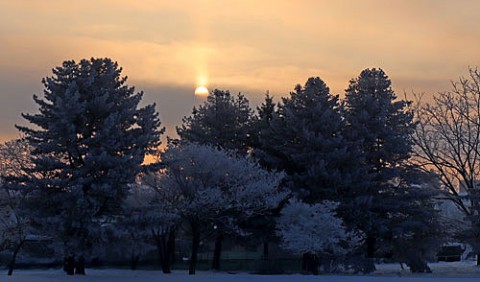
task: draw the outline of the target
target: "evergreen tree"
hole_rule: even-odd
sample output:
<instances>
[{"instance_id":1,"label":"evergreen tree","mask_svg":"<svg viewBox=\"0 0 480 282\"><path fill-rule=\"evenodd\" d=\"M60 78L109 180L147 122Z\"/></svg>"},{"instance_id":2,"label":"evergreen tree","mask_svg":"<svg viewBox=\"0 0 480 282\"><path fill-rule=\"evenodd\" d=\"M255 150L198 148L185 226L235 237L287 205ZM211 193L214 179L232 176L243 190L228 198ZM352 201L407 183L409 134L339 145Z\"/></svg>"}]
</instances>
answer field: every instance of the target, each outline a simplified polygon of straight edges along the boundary
<instances>
[{"instance_id":1,"label":"evergreen tree","mask_svg":"<svg viewBox=\"0 0 480 282\"><path fill-rule=\"evenodd\" d=\"M408 110L409 101L396 101L396 97L391 87L391 82L382 69L365 69L357 79L351 80L346 93L344 113L346 124L344 136L356 144L358 150L362 156L364 167L368 169L368 174L371 178L371 183L359 188L351 188L346 197L350 198L342 208L343 217L348 226L353 226L363 231L366 235L366 249L367 257L372 258L377 255L381 255L381 250L390 249L394 252L402 252L401 248L394 248L395 242L399 242L401 238L405 239L405 234L409 234L410 238L417 238L417 247L422 248L419 237L438 227L434 226L436 213L431 203L431 193L426 193L421 189L413 189L408 185L395 185L395 183L404 183L408 175L406 162L410 156L412 148L412 136L415 126L412 113ZM422 266L417 262L418 268L411 268L416 271L425 271L426 264ZM428 226L426 229L416 228L418 224ZM373 263L371 263L367 270L373 270ZM394 235L391 230L397 230Z\"/></svg>"},{"instance_id":2,"label":"evergreen tree","mask_svg":"<svg viewBox=\"0 0 480 282\"><path fill-rule=\"evenodd\" d=\"M242 244L248 247L256 247L260 244L263 244L263 251L262 258L263 262L258 267L260 272L270 268L264 266L270 264L269 260L269 245L277 239L275 232L275 219L279 214L280 208L266 212L261 215L245 218L240 224L241 228L251 235L240 237L238 241ZM273 101L273 97L267 92L265 95L265 101L257 109L257 114L252 117L251 130L251 137L249 140L250 154L261 166L271 172L273 167L269 166L271 162L263 160L271 156L264 151L268 151L268 146L262 146L266 141L270 141L269 130L273 119L276 114L276 106Z\"/></svg>"},{"instance_id":3,"label":"evergreen tree","mask_svg":"<svg viewBox=\"0 0 480 282\"><path fill-rule=\"evenodd\" d=\"M274 102L273 101L273 97L267 92L265 95L265 101L258 107L257 108L258 115L258 119L262 125L265 125L261 128L267 128L270 123L273 120L276 108L276 106Z\"/></svg>"},{"instance_id":4,"label":"evergreen tree","mask_svg":"<svg viewBox=\"0 0 480 282\"><path fill-rule=\"evenodd\" d=\"M66 255L70 253L85 254L101 236L101 222L113 214L118 214L128 190L128 184L134 182L136 174L140 169L146 153L152 152L160 143L159 138L165 129L159 129L160 123L154 105L138 108L144 92L135 92L134 88L126 85L127 77L121 77L122 69L114 62L109 59L92 59L78 62L66 61L59 67L53 68L53 76L43 79L44 91L43 99L34 94L33 98L39 107L39 114L21 114L33 127L16 126L24 134L26 139L34 148L31 154L34 165L29 175L15 182L25 184L24 191L29 193L27 207L31 210L32 220L64 243Z\"/></svg>"},{"instance_id":5,"label":"evergreen tree","mask_svg":"<svg viewBox=\"0 0 480 282\"><path fill-rule=\"evenodd\" d=\"M262 166L269 170L278 169L282 161L283 155L281 151L277 152L273 146L278 140L273 140L276 138L281 138L281 136L276 136L273 131L273 122L278 118L278 110L275 103L273 101L273 97L266 93L264 102L257 108L257 115L253 116L252 129L252 140L251 138L252 155Z\"/></svg>"},{"instance_id":6,"label":"evergreen tree","mask_svg":"<svg viewBox=\"0 0 480 282\"><path fill-rule=\"evenodd\" d=\"M440 221L439 211L437 207L438 203L436 196L439 196L437 188L438 180L435 175L423 172L414 167L405 167L402 173L402 177L397 179L392 188L392 199L389 204L388 217L386 224L386 231L381 239L381 244L384 248L383 252L391 253L393 259L401 263L406 263L412 272L432 272L426 262L433 260L438 252L446 237L447 229Z\"/></svg>"},{"instance_id":7,"label":"evergreen tree","mask_svg":"<svg viewBox=\"0 0 480 282\"><path fill-rule=\"evenodd\" d=\"M288 98L284 98L276 110L271 97L266 96L265 101L258 109L258 115L255 122L256 133L252 136L257 136L258 140L253 149L253 155L266 169L282 170L287 173L283 185L292 189L300 196L305 203L316 204L326 199L339 202L339 210L348 201L347 192L355 187L361 186L368 182L365 171L361 165L359 155L353 143L345 139L342 135L345 123L341 115L341 106L338 96L330 94L329 89L319 77L308 79L304 86L297 85Z\"/></svg>"},{"instance_id":8,"label":"evergreen tree","mask_svg":"<svg viewBox=\"0 0 480 282\"><path fill-rule=\"evenodd\" d=\"M341 195L346 187L359 182L359 171L356 167L356 153L350 149L353 148L341 134L345 124L340 113L340 105L338 96L331 95L329 89L319 77L308 79L304 87L297 85L294 92L290 93L290 97L283 99L276 113L271 114L270 127L264 127L261 136L260 145L254 153L268 167L286 171L289 183L297 192L301 194L306 203L315 203L327 199L335 199ZM267 100L264 106L266 114L272 108L271 103Z\"/></svg>"},{"instance_id":9,"label":"evergreen tree","mask_svg":"<svg viewBox=\"0 0 480 282\"><path fill-rule=\"evenodd\" d=\"M177 132L181 140L206 145L211 145L220 148L231 150L235 150L242 154L246 154L248 149L251 121L253 113L249 105L248 99L240 93L236 97L232 96L228 90L226 91L215 89L208 97L204 104L200 105L198 109L194 107L191 115L182 119L183 123L181 127L177 127Z\"/></svg>"},{"instance_id":10,"label":"evergreen tree","mask_svg":"<svg viewBox=\"0 0 480 282\"><path fill-rule=\"evenodd\" d=\"M410 102L402 100L396 100L396 96L391 87L391 81L382 69L373 69L362 70L358 79L352 79L346 93L344 115L347 125L344 135L349 139L357 142L364 157L365 164L369 166L370 173L375 175L376 179L380 182L388 180L398 175L397 168L401 168L402 163L411 156L413 142L412 137L415 127L413 120L413 114L408 108Z\"/></svg>"}]
</instances>

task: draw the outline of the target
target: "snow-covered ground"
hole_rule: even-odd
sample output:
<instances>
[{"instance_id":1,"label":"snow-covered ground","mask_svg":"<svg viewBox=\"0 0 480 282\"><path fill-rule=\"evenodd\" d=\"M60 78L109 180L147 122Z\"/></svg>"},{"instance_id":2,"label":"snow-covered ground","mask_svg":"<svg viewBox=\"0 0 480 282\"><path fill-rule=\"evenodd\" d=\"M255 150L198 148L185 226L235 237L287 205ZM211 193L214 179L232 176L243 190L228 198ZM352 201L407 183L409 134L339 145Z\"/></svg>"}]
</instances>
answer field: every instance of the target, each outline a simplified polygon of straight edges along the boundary
<instances>
[{"instance_id":1,"label":"snow-covered ground","mask_svg":"<svg viewBox=\"0 0 480 282\"><path fill-rule=\"evenodd\" d=\"M255 275L243 273L233 274L209 272L198 272L197 275L190 276L184 271L177 271L166 276L159 271L136 271L113 269L87 269L87 276L66 276L62 270L16 270L13 276L6 278L6 271L1 271L0 274L6 281L19 282L44 282L67 281L91 281L114 282L125 282L129 281L134 282L147 282L151 281L172 282L241 282L245 281L264 282L307 282L311 281L320 282L392 282L454 282L458 281L467 282L480 281L480 268L475 266L473 262L461 263L442 263L430 264L434 273L430 274L411 274L407 271L401 271L399 264L386 264L377 266L378 269L376 273L369 275L321 275L317 276L296 274L288 275Z\"/></svg>"}]
</instances>

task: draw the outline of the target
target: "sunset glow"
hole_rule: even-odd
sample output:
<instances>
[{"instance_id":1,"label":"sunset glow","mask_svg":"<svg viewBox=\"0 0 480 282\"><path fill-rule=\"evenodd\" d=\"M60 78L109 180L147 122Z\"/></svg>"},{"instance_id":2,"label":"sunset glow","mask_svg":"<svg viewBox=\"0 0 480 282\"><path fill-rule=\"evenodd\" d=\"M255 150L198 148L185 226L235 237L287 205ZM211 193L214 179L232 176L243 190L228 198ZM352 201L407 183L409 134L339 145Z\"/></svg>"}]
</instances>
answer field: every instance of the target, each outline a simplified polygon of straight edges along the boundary
<instances>
[{"instance_id":1,"label":"sunset glow","mask_svg":"<svg viewBox=\"0 0 480 282\"><path fill-rule=\"evenodd\" d=\"M176 1L90 0L73 2L56 0L46 1L20 1L3 1L0 13L0 100L0 141L19 137L13 124L22 124L21 113L36 111L31 95L42 93L41 80L65 60L95 57L108 57L118 62L129 79L128 84L146 92L144 97L147 102L155 102L168 134L173 134L182 117L190 113L192 106L192 87L216 88L245 93L253 105L258 104L267 90L278 100L292 91L296 84L303 84L309 76L320 76L333 92L342 95L350 79L357 76L361 70L370 67L381 67L389 76L398 95L425 92L426 96L449 89L451 81L467 73L467 67L480 65L480 26L476 21L480 7L480 1L455 1L417 0L382 1L376 0L352 1L307 0L293 1L252 1L186 0Z\"/></svg>"}]
</instances>

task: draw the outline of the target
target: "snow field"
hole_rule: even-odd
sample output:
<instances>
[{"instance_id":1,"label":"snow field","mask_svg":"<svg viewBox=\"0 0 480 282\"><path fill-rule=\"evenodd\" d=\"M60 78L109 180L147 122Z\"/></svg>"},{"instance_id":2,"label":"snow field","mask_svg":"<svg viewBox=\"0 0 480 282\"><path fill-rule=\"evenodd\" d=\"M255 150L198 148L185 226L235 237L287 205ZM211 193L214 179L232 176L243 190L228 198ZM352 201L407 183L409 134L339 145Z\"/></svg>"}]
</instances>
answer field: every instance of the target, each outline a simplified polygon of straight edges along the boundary
<instances>
[{"instance_id":1,"label":"snow field","mask_svg":"<svg viewBox=\"0 0 480 282\"><path fill-rule=\"evenodd\" d=\"M371 275L321 275L317 276L311 275L294 274L290 275L255 275L244 273L232 274L217 272L201 271L192 276L187 274L186 271L175 271L167 276L159 271L148 271L144 270L134 271L119 269L87 269L87 276L66 276L61 269L39 270L16 270L13 276L7 277L5 271L0 272L3 277L4 281L19 282L31 282L82 281L123 282L147 282L151 281L172 282L245 282L251 281L259 282L366 282L458 282L480 281L480 268L476 267L474 262L455 262L453 263L441 263L429 264L433 271L433 274L412 274L405 270L402 271L399 264L387 264L377 265L377 271Z\"/></svg>"}]
</instances>

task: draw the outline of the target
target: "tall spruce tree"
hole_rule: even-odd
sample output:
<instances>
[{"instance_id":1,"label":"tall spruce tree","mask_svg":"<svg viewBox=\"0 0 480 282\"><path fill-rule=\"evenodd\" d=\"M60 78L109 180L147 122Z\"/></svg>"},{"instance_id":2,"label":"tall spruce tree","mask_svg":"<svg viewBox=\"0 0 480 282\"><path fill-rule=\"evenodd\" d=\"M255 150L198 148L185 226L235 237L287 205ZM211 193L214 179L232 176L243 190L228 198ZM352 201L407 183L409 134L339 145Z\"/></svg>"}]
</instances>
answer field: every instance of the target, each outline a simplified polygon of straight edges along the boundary
<instances>
[{"instance_id":1,"label":"tall spruce tree","mask_svg":"<svg viewBox=\"0 0 480 282\"><path fill-rule=\"evenodd\" d=\"M353 143L342 136L343 131L346 124L341 114L341 106L338 95L331 95L329 89L319 77L308 79L304 86L297 85L289 97L282 99L276 110L270 97L266 97L265 102L260 106L256 126L260 131L255 135L259 139L253 151L253 155L265 168L285 171L287 175L283 184L290 188L308 204L317 204L324 200L333 200L339 202L339 212L349 199L346 195L356 187L363 187L368 180L366 176L366 170L362 167L359 153Z\"/></svg>"},{"instance_id":2,"label":"tall spruce tree","mask_svg":"<svg viewBox=\"0 0 480 282\"><path fill-rule=\"evenodd\" d=\"M356 154L349 143L342 135L342 131L345 125L340 110L339 97L332 95L324 82L318 77L308 79L304 86L297 85L288 98L283 98L276 113L272 116L269 129L264 129L258 155L270 167L280 170L285 170L289 177L290 183L296 192L301 194L304 201L308 203L315 203L327 199L337 199L343 192L345 188L358 182L359 173L355 168L356 162Z\"/></svg>"},{"instance_id":3,"label":"tall spruce tree","mask_svg":"<svg viewBox=\"0 0 480 282\"><path fill-rule=\"evenodd\" d=\"M272 164L276 163L275 156L271 155L273 151L268 149L270 142L275 142L269 138L273 136L270 133L271 123L276 115L276 106L272 98L267 91L265 95L264 101L261 105L257 107L257 111L252 120L250 145L251 149L251 154L254 158L261 166L269 171L273 170ZM270 243L276 241L277 237L275 233L275 217L279 217L280 207L261 215L249 218L240 223L241 228L251 235L243 238L242 242L248 246L257 246L263 243L263 251L262 258L263 262L259 266L260 272L264 271L264 265L269 263Z\"/></svg>"},{"instance_id":4,"label":"tall spruce tree","mask_svg":"<svg viewBox=\"0 0 480 282\"><path fill-rule=\"evenodd\" d=\"M259 148L261 147L263 142L268 138L268 134L273 120L276 114L276 106L273 101L273 97L267 92L264 97L264 101L261 105L257 107L256 115L253 116L251 130L253 134L250 140L250 146L253 148L252 153L260 152ZM257 156L258 161L262 161L262 157ZM262 165L267 166L267 163L262 163Z\"/></svg>"},{"instance_id":5,"label":"tall spruce tree","mask_svg":"<svg viewBox=\"0 0 480 282\"><path fill-rule=\"evenodd\" d=\"M344 136L355 143L363 159L363 166L367 168L372 181L360 189L351 189L348 195L351 199L344 208L344 218L349 226L355 226L366 234L366 256L372 258L381 254L381 250L387 249L406 260L406 254L402 252L400 245L395 243L409 240L403 233L410 234L410 238L418 238L437 229L435 217L437 212L432 204L431 191L427 189L413 189L409 177L409 168L406 162L409 158L412 150L412 136L415 126L412 113L408 108L409 101L396 100L396 96L391 87L391 82L383 70L374 68L362 71L359 77L350 81L350 85L346 91L344 114L346 124ZM407 255L416 257L410 257L408 263L413 266L412 271L428 271L424 258L419 257L420 252L410 250ZM373 270L373 263L363 271ZM416 239L419 249L422 241Z\"/></svg>"},{"instance_id":6,"label":"tall spruce tree","mask_svg":"<svg viewBox=\"0 0 480 282\"><path fill-rule=\"evenodd\" d=\"M264 98L264 102L257 108L257 114L254 116L252 124L252 136L250 144L252 148L252 156L265 168L269 170L275 169L279 169L281 161L284 156L282 151L277 152L273 146L276 142L283 142L279 140L274 140L274 138L282 138L274 134L273 128L273 124L278 117L278 110L277 106L273 101L273 97L267 93Z\"/></svg>"},{"instance_id":7,"label":"tall spruce tree","mask_svg":"<svg viewBox=\"0 0 480 282\"><path fill-rule=\"evenodd\" d=\"M192 115L182 118L183 124L177 128L177 132L181 140L205 145L209 145L224 149L233 150L246 155L249 145L251 123L253 112L250 107L248 99L243 95L232 96L228 90L226 91L215 89L209 95L204 104L193 108Z\"/></svg>"},{"instance_id":8,"label":"tall spruce tree","mask_svg":"<svg viewBox=\"0 0 480 282\"><path fill-rule=\"evenodd\" d=\"M397 168L401 167L402 163L410 157L412 150L413 142L412 137L415 127L413 120L413 113L408 109L409 101L398 100L391 86L391 81L382 69L364 69L356 79L352 79L346 92L344 117L347 123L347 127L344 134L347 138L358 142L359 148L364 156L365 162L369 167L370 173L375 174L377 181L386 181L398 175Z\"/></svg>"},{"instance_id":9,"label":"tall spruce tree","mask_svg":"<svg viewBox=\"0 0 480 282\"><path fill-rule=\"evenodd\" d=\"M42 80L44 87L43 99L34 94L33 98L39 107L39 114L21 114L33 127L17 126L34 149L31 153L34 166L26 177L17 180L29 194L27 203L32 215L32 221L42 226L44 230L62 242L65 247L65 254L85 255L100 237L102 221L111 215L121 213L121 207L128 190L128 184L133 182L140 169L146 153L152 152L160 143L159 139L164 130L159 128L160 122L154 104L138 108L144 92L135 92L134 88L126 85L127 77L121 77L121 69L117 63L107 58L93 59L76 61L66 61L59 67L53 69L53 75Z\"/></svg>"},{"instance_id":10,"label":"tall spruce tree","mask_svg":"<svg viewBox=\"0 0 480 282\"><path fill-rule=\"evenodd\" d=\"M446 239L448 228L441 222L439 214L437 196L440 196L437 189L438 180L435 174L424 172L413 166L406 166L402 172L402 177L395 182L392 188L392 199L389 204L389 214L386 231L381 238L382 242L383 250L392 255L392 259L401 263L405 263L410 268L411 272L431 272L426 261L432 261Z\"/></svg>"}]
</instances>

